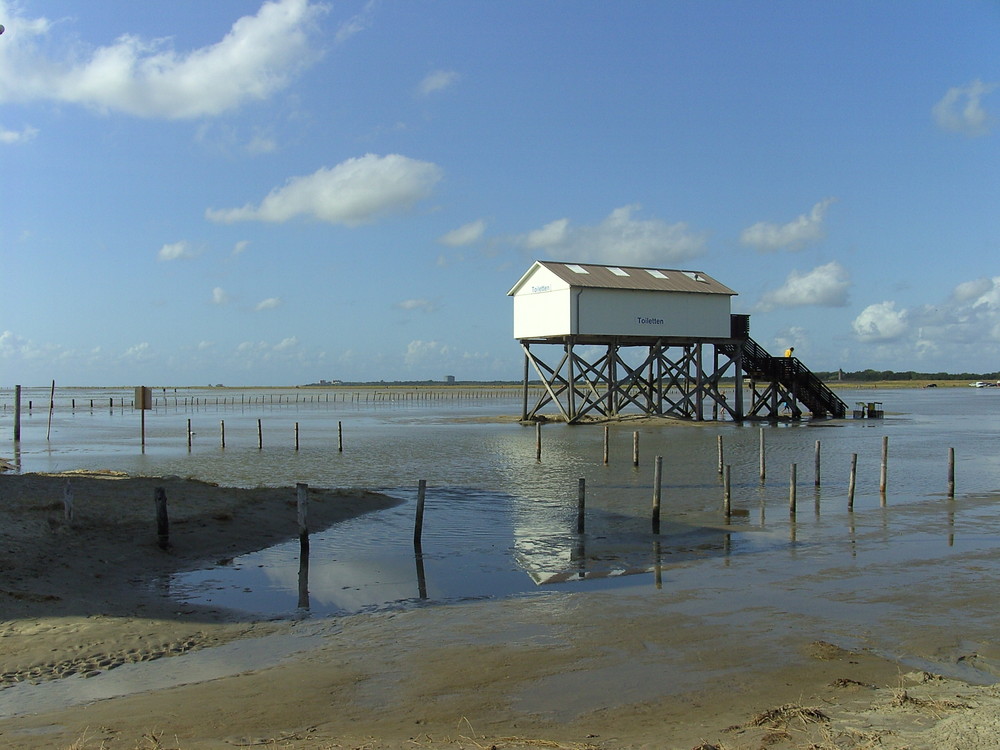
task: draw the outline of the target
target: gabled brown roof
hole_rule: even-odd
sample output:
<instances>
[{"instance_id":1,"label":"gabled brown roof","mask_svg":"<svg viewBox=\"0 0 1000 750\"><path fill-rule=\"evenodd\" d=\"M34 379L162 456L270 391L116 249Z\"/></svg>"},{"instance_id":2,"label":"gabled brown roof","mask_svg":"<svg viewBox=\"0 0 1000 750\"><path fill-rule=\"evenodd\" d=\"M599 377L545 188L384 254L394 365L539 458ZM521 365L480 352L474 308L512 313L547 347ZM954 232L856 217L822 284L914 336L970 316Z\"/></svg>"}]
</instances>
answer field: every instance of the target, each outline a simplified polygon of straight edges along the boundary
<instances>
[{"instance_id":1,"label":"gabled brown roof","mask_svg":"<svg viewBox=\"0 0 1000 750\"><path fill-rule=\"evenodd\" d=\"M543 267L571 286L581 287L661 291L736 295L737 293L703 272L687 270L556 262L550 261L536 261L511 290L508 294L513 295L537 266Z\"/></svg>"}]
</instances>

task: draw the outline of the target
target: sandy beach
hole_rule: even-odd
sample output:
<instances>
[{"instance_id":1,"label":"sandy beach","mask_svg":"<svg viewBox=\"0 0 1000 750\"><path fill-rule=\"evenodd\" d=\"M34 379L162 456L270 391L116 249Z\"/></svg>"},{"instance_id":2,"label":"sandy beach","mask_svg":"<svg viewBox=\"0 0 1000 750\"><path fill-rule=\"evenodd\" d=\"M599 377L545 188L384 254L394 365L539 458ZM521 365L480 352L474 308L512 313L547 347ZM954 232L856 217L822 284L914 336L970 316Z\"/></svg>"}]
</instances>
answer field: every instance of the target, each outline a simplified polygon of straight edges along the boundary
<instances>
[{"instance_id":1,"label":"sandy beach","mask_svg":"<svg viewBox=\"0 0 1000 750\"><path fill-rule=\"evenodd\" d=\"M297 535L294 488L233 489L187 479L75 473L66 475L0 475L0 700L25 683L96 686L132 669L142 682L120 696L54 708L41 699L33 709L0 715L0 745L11 748L175 748L179 750L231 747L312 748L730 748L1000 748L1000 692L909 669L877 655L810 638L809 627L732 634L726 626L687 615L649 617L612 595L551 595L356 615L323 621L253 621L233 612L178 604L161 583L173 572L216 564ZM371 491L310 489L310 525L319 528L395 502ZM191 666L227 649L245 657L255 643L270 656L207 679ZM157 486L166 490L171 523L169 549L158 546L153 499ZM74 498L73 519L66 519L63 500L67 480ZM182 675L164 687L148 676L172 671Z\"/></svg>"}]
</instances>

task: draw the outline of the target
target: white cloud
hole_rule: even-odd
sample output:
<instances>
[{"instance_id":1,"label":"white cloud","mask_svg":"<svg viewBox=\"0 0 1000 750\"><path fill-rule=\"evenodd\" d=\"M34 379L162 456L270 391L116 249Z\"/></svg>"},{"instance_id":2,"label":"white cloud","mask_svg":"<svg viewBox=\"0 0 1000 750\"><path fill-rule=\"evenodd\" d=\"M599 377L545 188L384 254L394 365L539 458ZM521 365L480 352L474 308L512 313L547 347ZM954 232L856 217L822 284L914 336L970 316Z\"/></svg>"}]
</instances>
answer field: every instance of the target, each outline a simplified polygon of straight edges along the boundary
<instances>
[{"instance_id":1,"label":"white cloud","mask_svg":"<svg viewBox=\"0 0 1000 750\"><path fill-rule=\"evenodd\" d=\"M442 244L454 247L470 245L481 239L485 231L486 225L485 220L479 219L478 220L468 223L449 232L440 237L438 241Z\"/></svg>"},{"instance_id":2,"label":"white cloud","mask_svg":"<svg viewBox=\"0 0 1000 750\"><path fill-rule=\"evenodd\" d=\"M4 36L4 51L0 59L0 101L48 100L80 104L104 111L122 112L141 117L175 119L214 116L236 109L250 101L261 100L287 86L300 69L317 58L308 37L315 20L326 8L304 0L275 0L263 3L256 15L239 18L220 42L198 49L178 53L170 39L147 40L126 33L111 44L80 53L78 49L67 52L62 59L47 58L35 40L48 35L54 27L47 19L18 16L14 7L6 10L15 13ZM69 48L62 39L47 48ZM171 30L184 30L184 24L173 24Z\"/></svg>"},{"instance_id":3,"label":"white cloud","mask_svg":"<svg viewBox=\"0 0 1000 750\"><path fill-rule=\"evenodd\" d=\"M782 249L798 250L823 238L823 222L827 209L836 200L830 197L814 205L808 214L801 214L792 221L782 225L768 222L759 222L743 230L740 239L743 244L754 246L760 251L764 252Z\"/></svg>"},{"instance_id":4,"label":"white cloud","mask_svg":"<svg viewBox=\"0 0 1000 750\"><path fill-rule=\"evenodd\" d=\"M284 339L273 347L275 351L284 351L296 347L299 342L297 337L292 336Z\"/></svg>"},{"instance_id":5,"label":"white cloud","mask_svg":"<svg viewBox=\"0 0 1000 750\"><path fill-rule=\"evenodd\" d=\"M408 299L395 304L397 308L402 310L411 311L419 310L428 313L436 311L439 306L435 301L426 299Z\"/></svg>"},{"instance_id":6,"label":"white cloud","mask_svg":"<svg viewBox=\"0 0 1000 750\"><path fill-rule=\"evenodd\" d=\"M272 138L258 133L254 135L248 143L246 149L248 153L256 155L271 153L275 152L278 147L276 141Z\"/></svg>"},{"instance_id":7,"label":"white cloud","mask_svg":"<svg viewBox=\"0 0 1000 750\"><path fill-rule=\"evenodd\" d=\"M449 354L451 350L448 346L435 341L412 340L408 345L404 358L405 365L413 366L422 364L430 360L441 358Z\"/></svg>"},{"instance_id":8,"label":"white cloud","mask_svg":"<svg viewBox=\"0 0 1000 750\"><path fill-rule=\"evenodd\" d=\"M230 300L230 296L225 290L220 287L215 287L212 292L212 304L221 305L227 304Z\"/></svg>"},{"instance_id":9,"label":"white cloud","mask_svg":"<svg viewBox=\"0 0 1000 750\"><path fill-rule=\"evenodd\" d=\"M232 255L240 255L246 250L250 243L248 240L242 240L235 243L232 251Z\"/></svg>"},{"instance_id":10,"label":"white cloud","mask_svg":"<svg viewBox=\"0 0 1000 750\"><path fill-rule=\"evenodd\" d=\"M641 220L633 218L632 213L640 208L636 204L615 209L597 226L572 227L568 219L559 219L523 236L519 241L525 248L561 254L566 260L640 266L661 266L698 256L705 251L705 235L692 232L685 223L668 224L658 219Z\"/></svg>"},{"instance_id":11,"label":"white cloud","mask_svg":"<svg viewBox=\"0 0 1000 750\"><path fill-rule=\"evenodd\" d=\"M341 24L336 33L335 40L338 44L346 41L353 36L366 30L371 25L371 17L376 4L375 0L369 0L361 11L353 16L349 19Z\"/></svg>"},{"instance_id":12,"label":"white cloud","mask_svg":"<svg viewBox=\"0 0 1000 750\"><path fill-rule=\"evenodd\" d=\"M909 328L906 310L897 310L893 301L885 301L867 306L853 322L852 326L857 337L863 342L881 342L897 340L907 332Z\"/></svg>"},{"instance_id":13,"label":"white cloud","mask_svg":"<svg viewBox=\"0 0 1000 750\"><path fill-rule=\"evenodd\" d=\"M459 75L456 71L436 70L428 74L420 83L418 87L418 92L425 96L435 92L443 90L451 86L459 80Z\"/></svg>"},{"instance_id":14,"label":"white cloud","mask_svg":"<svg viewBox=\"0 0 1000 750\"><path fill-rule=\"evenodd\" d=\"M977 79L966 85L950 88L945 95L932 109L932 115L937 125L942 129L970 136L982 136L990 133L996 121L982 106L982 99L998 87L999 83L984 83Z\"/></svg>"},{"instance_id":15,"label":"white cloud","mask_svg":"<svg viewBox=\"0 0 1000 750\"><path fill-rule=\"evenodd\" d=\"M274 309L281 305L281 299L276 297L268 298L261 301L254 307L255 311L260 311Z\"/></svg>"},{"instance_id":16,"label":"white cloud","mask_svg":"<svg viewBox=\"0 0 1000 750\"><path fill-rule=\"evenodd\" d=\"M256 206L248 205L232 209L208 209L205 216L210 220L226 223L252 220L272 222L284 222L301 215L307 215L324 222L354 226L368 223L380 216L398 212L429 196L433 187L441 178L441 169L434 164L392 154L382 157L369 153L362 157L349 159L332 168L322 168L310 175L290 178L284 186L273 190Z\"/></svg>"},{"instance_id":17,"label":"white cloud","mask_svg":"<svg viewBox=\"0 0 1000 750\"><path fill-rule=\"evenodd\" d=\"M21 131L8 130L0 127L0 143L7 145L12 145L26 143L34 139L38 135L38 131L35 127L25 126Z\"/></svg>"},{"instance_id":18,"label":"white cloud","mask_svg":"<svg viewBox=\"0 0 1000 750\"><path fill-rule=\"evenodd\" d=\"M195 254L190 245L186 240L163 245L158 252L157 256L159 261L169 261L195 257Z\"/></svg>"},{"instance_id":19,"label":"white cloud","mask_svg":"<svg viewBox=\"0 0 1000 750\"><path fill-rule=\"evenodd\" d=\"M142 342L129 348L121 355L121 359L126 360L130 360L136 362L148 361L151 356L151 348L149 342Z\"/></svg>"},{"instance_id":20,"label":"white cloud","mask_svg":"<svg viewBox=\"0 0 1000 750\"><path fill-rule=\"evenodd\" d=\"M764 294L756 309L762 313L779 308L786 308L806 306L841 307L847 305L847 292L850 285L849 275L845 268L835 261L815 268L805 273L794 270L789 274L784 284L778 289Z\"/></svg>"}]
</instances>

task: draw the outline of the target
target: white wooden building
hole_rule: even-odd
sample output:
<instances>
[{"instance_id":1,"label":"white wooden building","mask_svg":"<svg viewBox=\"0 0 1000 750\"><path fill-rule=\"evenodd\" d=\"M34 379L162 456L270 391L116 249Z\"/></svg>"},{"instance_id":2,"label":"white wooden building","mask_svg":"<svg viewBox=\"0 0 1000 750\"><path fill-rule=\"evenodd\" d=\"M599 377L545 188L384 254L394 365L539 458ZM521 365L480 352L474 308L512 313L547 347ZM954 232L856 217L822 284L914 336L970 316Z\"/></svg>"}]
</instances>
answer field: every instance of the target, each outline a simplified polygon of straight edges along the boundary
<instances>
[{"instance_id":1,"label":"white wooden building","mask_svg":"<svg viewBox=\"0 0 1000 750\"><path fill-rule=\"evenodd\" d=\"M730 334L731 297L737 293L700 271L536 261L508 293L514 300L514 338L523 340L566 337L715 338L728 338Z\"/></svg>"}]
</instances>

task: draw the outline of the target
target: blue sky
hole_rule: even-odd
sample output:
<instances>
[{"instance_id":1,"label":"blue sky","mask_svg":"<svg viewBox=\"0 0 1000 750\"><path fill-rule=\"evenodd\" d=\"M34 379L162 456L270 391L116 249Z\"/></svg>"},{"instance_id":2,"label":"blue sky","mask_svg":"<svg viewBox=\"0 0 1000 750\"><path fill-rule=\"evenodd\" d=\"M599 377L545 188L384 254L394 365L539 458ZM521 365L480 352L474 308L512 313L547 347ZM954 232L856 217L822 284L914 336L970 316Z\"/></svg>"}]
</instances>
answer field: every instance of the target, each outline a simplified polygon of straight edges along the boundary
<instances>
[{"instance_id":1,"label":"blue sky","mask_svg":"<svg viewBox=\"0 0 1000 750\"><path fill-rule=\"evenodd\" d=\"M703 270L737 291L733 311L751 314L751 336L775 354L790 344L811 368L991 372L1000 368L1000 54L1000 2L572 2L189 0L155 3L127 0L0 0L0 268L0 380L2 384L125 385L289 385L327 379L519 379L523 361L512 335L512 304L506 293L536 258Z\"/></svg>"}]
</instances>

